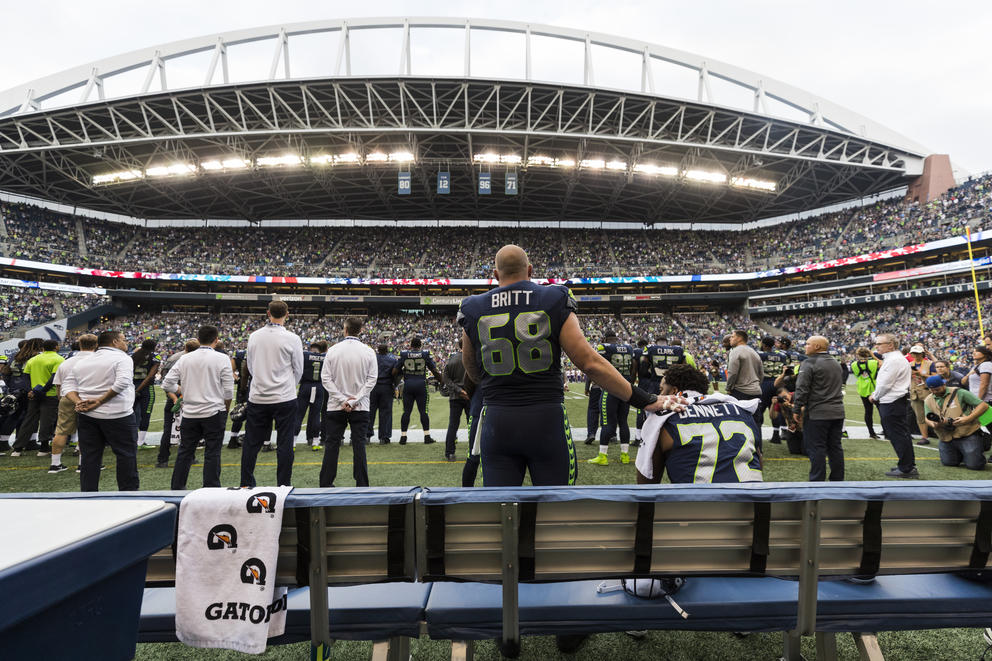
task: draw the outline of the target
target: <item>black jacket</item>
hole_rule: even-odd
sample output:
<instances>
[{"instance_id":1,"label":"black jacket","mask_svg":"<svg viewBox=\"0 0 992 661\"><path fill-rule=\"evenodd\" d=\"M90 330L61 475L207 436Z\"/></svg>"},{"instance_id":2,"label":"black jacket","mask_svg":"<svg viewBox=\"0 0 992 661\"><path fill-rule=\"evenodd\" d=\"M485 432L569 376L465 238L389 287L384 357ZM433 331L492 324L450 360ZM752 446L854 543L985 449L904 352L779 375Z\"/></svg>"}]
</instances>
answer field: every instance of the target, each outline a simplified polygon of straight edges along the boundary
<instances>
[{"instance_id":1,"label":"black jacket","mask_svg":"<svg viewBox=\"0 0 992 661\"><path fill-rule=\"evenodd\" d=\"M828 420L845 419L843 377L841 365L825 351L811 356L801 363L797 378L794 402L797 410L805 406L805 415L811 420Z\"/></svg>"}]
</instances>

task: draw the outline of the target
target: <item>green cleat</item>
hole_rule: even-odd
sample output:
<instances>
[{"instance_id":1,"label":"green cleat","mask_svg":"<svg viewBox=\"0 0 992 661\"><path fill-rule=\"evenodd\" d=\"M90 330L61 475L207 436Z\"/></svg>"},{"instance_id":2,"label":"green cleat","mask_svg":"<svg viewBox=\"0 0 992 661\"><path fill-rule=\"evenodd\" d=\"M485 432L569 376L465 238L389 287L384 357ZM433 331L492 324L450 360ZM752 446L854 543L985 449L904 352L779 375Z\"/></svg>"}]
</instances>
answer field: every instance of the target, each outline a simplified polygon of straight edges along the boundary
<instances>
[{"instance_id":1,"label":"green cleat","mask_svg":"<svg viewBox=\"0 0 992 661\"><path fill-rule=\"evenodd\" d=\"M630 458L629 453L622 452L620 455L620 460L621 464L629 464L630 462Z\"/></svg>"},{"instance_id":2,"label":"green cleat","mask_svg":"<svg viewBox=\"0 0 992 661\"><path fill-rule=\"evenodd\" d=\"M604 466L608 465L609 461L607 455L603 453L598 453L597 456L589 460L588 459L588 463L593 464Z\"/></svg>"}]
</instances>

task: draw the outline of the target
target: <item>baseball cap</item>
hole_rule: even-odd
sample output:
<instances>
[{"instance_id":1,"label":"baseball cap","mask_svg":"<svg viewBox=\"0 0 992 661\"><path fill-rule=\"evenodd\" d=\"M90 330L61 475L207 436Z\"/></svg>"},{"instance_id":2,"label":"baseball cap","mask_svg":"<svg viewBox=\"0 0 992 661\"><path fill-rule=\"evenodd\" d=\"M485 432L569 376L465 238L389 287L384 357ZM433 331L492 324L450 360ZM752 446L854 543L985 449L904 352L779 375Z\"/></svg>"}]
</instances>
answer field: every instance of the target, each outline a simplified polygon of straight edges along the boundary
<instances>
[{"instance_id":1,"label":"baseball cap","mask_svg":"<svg viewBox=\"0 0 992 661\"><path fill-rule=\"evenodd\" d=\"M942 377L938 375L934 375L927 378L925 383L928 388L937 388L945 385L945 381Z\"/></svg>"},{"instance_id":2,"label":"baseball cap","mask_svg":"<svg viewBox=\"0 0 992 661\"><path fill-rule=\"evenodd\" d=\"M910 349L910 353L924 353L925 351L923 346L919 344L914 344Z\"/></svg>"}]
</instances>

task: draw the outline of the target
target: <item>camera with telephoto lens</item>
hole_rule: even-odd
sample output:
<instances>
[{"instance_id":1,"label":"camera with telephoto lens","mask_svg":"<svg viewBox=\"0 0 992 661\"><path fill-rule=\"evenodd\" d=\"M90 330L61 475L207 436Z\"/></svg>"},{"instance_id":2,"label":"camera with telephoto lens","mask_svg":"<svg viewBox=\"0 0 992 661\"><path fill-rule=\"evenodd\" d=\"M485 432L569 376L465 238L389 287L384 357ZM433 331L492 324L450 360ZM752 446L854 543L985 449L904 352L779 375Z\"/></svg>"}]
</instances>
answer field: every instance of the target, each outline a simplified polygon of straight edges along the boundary
<instances>
[{"instance_id":1,"label":"camera with telephoto lens","mask_svg":"<svg viewBox=\"0 0 992 661\"><path fill-rule=\"evenodd\" d=\"M948 431L953 431L954 426L953 422L949 419L942 418L941 416L936 413L931 412L926 414L926 419L933 422L938 423L939 426Z\"/></svg>"}]
</instances>

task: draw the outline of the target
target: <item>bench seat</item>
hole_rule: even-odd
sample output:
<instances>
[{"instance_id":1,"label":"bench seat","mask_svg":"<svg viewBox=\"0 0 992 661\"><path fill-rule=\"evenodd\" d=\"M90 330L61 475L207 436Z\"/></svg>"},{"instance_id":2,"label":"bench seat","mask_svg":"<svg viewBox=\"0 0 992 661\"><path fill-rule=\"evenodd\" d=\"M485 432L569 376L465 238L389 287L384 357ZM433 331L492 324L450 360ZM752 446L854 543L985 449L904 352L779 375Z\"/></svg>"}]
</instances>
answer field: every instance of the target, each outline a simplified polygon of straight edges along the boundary
<instances>
[{"instance_id":1,"label":"bench seat","mask_svg":"<svg viewBox=\"0 0 992 661\"><path fill-rule=\"evenodd\" d=\"M378 584L327 588L331 638L343 640L382 640L398 636L418 638L432 588L432 584L410 583L384 583ZM139 643L177 642L175 631L175 588L146 588L141 608ZM289 591L286 627L284 636L269 639L270 644L285 644L310 640L310 588L300 588Z\"/></svg>"},{"instance_id":2,"label":"bench seat","mask_svg":"<svg viewBox=\"0 0 992 661\"><path fill-rule=\"evenodd\" d=\"M826 632L890 631L966 627L985 627L992 624L992 583L982 583L951 574L882 575L872 583L864 585L843 581L819 581L816 630Z\"/></svg>"},{"instance_id":3,"label":"bench seat","mask_svg":"<svg viewBox=\"0 0 992 661\"><path fill-rule=\"evenodd\" d=\"M664 598L652 600L635 597L621 590L596 593L601 581L520 584L519 589L520 630L522 635L540 635L623 631L641 629L752 631L784 631L796 627L798 582L773 578L690 578L673 598L690 616L684 620ZM426 610L428 635L436 639L471 640L499 638L502 626L502 592L500 586L480 583L435 583ZM606 585L615 585L617 580L609 580Z\"/></svg>"}]
</instances>

